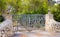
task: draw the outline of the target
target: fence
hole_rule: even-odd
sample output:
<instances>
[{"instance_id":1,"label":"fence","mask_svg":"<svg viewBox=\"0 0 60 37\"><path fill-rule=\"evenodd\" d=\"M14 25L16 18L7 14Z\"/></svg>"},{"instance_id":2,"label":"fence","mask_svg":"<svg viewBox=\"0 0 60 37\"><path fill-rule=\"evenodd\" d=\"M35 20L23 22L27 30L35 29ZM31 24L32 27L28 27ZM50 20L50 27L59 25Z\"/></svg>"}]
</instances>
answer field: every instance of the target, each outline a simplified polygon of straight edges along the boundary
<instances>
[{"instance_id":1,"label":"fence","mask_svg":"<svg viewBox=\"0 0 60 37\"><path fill-rule=\"evenodd\" d=\"M23 26L24 26L24 27L29 29L30 28L43 28L45 25L45 15L41 14L24 14L20 15L13 15L13 21L17 21L17 25L20 26L18 25Z\"/></svg>"},{"instance_id":2,"label":"fence","mask_svg":"<svg viewBox=\"0 0 60 37\"><path fill-rule=\"evenodd\" d=\"M45 28L45 30L49 32L60 32L60 22L55 21L53 17L53 15L49 14L44 15L42 14L24 14L20 15L13 15L12 18L13 21L17 23L15 27L12 26L12 21L8 19L1 23L0 26L0 37L10 36L8 35L12 34L11 35L15 33L17 31L19 31L19 29L23 30L27 30L26 29L30 31L31 30L34 28L36 29L37 27L37 29L42 28L46 27ZM17 21L18 22L16 22L16 21ZM23 26L23 27L22 28L22 26ZM10 32L10 33L9 34L9 32ZM2 36L3 35L5 36Z\"/></svg>"}]
</instances>

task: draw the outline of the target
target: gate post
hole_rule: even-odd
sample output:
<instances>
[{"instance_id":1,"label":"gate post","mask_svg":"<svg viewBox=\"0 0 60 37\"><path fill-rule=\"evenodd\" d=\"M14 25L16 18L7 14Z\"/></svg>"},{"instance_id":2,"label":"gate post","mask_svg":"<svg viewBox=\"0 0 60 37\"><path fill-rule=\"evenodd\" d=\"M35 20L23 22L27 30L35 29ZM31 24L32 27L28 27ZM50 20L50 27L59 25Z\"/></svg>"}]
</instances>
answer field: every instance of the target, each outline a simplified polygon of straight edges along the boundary
<instances>
[{"instance_id":1,"label":"gate post","mask_svg":"<svg viewBox=\"0 0 60 37\"><path fill-rule=\"evenodd\" d=\"M53 19L53 15L52 15L50 10L47 12L49 13L45 15L45 30L49 32L53 32L52 24L54 24L50 21Z\"/></svg>"},{"instance_id":2,"label":"gate post","mask_svg":"<svg viewBox=\"0 0 60 37\"><path fill-rule=\"evenodd\" d=\"M53 16L49 10L48 14L46 14L45 19L46 20L45 23L45 30L49 32L56 33L56 32L60 33L60 22L55 21L53 17Z\"/></svg>"}]
</instances>

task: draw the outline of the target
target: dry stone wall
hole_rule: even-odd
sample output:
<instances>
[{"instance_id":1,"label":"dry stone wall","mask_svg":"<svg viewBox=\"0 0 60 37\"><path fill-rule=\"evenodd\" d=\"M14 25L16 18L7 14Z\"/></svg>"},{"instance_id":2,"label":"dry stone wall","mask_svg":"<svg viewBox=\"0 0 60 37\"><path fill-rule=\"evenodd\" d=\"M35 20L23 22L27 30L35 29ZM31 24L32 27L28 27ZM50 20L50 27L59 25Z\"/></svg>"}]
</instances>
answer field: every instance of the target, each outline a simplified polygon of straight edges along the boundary
<instances>
[{"instance_id":1,"label":"dry stone wall","mask_svg":"<svg viewBox=\"0 0 60 37\"><path fill-rule=\"evenodd\" d=\"M60 32L60 22L55 21L53 17L53 14L46 14L45 21L46 19L45 24L45 30L49 32Z\"/></svg>"}]
</instances>

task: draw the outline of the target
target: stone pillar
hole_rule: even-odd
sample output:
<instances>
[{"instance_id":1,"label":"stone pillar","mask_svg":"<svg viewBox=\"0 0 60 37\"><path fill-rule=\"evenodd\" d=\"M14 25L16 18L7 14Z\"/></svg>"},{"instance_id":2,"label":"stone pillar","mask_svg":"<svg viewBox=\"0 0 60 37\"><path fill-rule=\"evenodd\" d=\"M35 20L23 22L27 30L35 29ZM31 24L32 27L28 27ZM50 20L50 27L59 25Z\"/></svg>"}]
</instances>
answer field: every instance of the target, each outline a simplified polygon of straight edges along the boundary
<instances>
[{"instance_id":1,"label":"stone pillar","mask_svg":"<svg viewBox=\"0 0 60 37\"><path fill-rule=\"evenodd\" d=\"M45 30L49 32L52 32L52 25L50 20L54 19L53 18L53 16L49 10L47 15L46 13L45 20L46 20L45 23Z\"/></svg>"},{"instance_id":2,"label":"stone pillar","mask_svg":"<svg viewBox=\"0 0 60 37\"><path fill-rule=\"evenodd\" d=\"M9 5L7 5L7 9L2 13L2 15L5 19L9 19L12 20L12 13L11 15L12 7Z\"/></svg>"},{"instance_id":3,"label":"stone pillar","mask_svg":"<svg viewBox=\"0 0 60 37\"><path fill-rule=\"evenodd\" d=\"M9 25L8 25L4 28L6 37L11 36L14 34L13 25L12 21L12 17L11 13L6 11L6 12L1 15L5 18L5 20L9 19L7 20L11 20L11 24L10 22Z\"/></svg>"}]
</instances>

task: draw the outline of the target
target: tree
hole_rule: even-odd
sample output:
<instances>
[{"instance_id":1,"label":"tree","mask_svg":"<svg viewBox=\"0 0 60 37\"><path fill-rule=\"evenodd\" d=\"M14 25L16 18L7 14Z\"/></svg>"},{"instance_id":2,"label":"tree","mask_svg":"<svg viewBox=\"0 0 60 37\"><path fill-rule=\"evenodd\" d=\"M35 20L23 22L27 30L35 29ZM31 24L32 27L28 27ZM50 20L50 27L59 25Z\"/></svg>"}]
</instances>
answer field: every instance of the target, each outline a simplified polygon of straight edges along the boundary
<instances>
[{"instance_id":1,"label":"tree","mask_svg":"<svg viewBox=\"0 0 60 37\"><path fill-rule=\"evenodd\" d=\"M58 5L54 5L51 9L52 13L54 16L54 18L55 20L60 22L60 4Z\"/></svg>"},{"instance_id":2,"label":"tree","mask_svg":"<svg viewBox=\"0 0 60 37\"><path fill-rule=\"evenodd\" d=\"M48 10L48 1L46 0L27 0L21 1L23 0L19 0L15 2L17 3L14 5L15 10L15 14L46 14Z\"/></svg>"}]
</instances>

